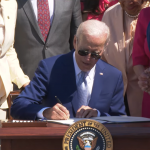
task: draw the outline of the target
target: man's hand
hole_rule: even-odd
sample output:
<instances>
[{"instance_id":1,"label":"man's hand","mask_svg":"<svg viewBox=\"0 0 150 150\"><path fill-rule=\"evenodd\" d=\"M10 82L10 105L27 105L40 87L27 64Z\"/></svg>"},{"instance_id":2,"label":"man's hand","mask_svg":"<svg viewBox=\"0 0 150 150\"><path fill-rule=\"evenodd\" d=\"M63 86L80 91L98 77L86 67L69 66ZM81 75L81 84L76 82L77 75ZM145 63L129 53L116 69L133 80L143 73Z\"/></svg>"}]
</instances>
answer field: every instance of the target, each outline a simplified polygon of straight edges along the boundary
<instances>
[{"instance_id":1,"label":"man's hand","mask_svg":"<svg viewBox=\"0 0 150 150\"><path fill-rule=\"evenodd\" d=\"M98 112L97 111L97 110L92 108L88 106L83 106L85 105L81 106L77 111L76 116L78 118L84 118L97 117Z\"/></svg>"},{"instance_id":2,"label":"man's hand","mask_svg":"<svg viewBox=\"0 0 150 150\"><path fill-rule=\"evenodd\" d=\"M43 116L48 119L57 120L65 120L69 119L70 115L68 110L62 105L58 103L56 105L51 108L45 109L43 113Z\"/></svg>"}]
</instances>

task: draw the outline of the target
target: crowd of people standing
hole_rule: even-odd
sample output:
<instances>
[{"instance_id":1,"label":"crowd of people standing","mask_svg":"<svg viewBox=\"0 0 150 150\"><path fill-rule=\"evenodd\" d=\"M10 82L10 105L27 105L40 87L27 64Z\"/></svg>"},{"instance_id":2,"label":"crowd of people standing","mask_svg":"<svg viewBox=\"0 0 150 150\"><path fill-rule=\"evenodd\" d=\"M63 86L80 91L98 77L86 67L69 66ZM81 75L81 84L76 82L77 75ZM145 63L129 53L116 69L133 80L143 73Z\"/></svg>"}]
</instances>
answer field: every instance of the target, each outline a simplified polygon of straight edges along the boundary
<instances>
[{"instance_id":1,"label":"crowd of people standing","mask_svg":"<svg viewBox=\"0 0 150 150\"><path fill-rule=\"evenodd\" d=\"M110 31L109 42L105 45L103 54L101 59L113 66L122 72L124 88L123 95L125 103L127 115L136 116L141 116L150 118L150 71L149 67L150 63L150 16L149 18L150 10L150 4L149 0L72 0L68 1L66 0L0 0L0 119L4 119L7 118L7 109L8 111L7 99L9 92L12 91L12 81L20 88L24 88L29 85L30 80L34 79L34 74L40 61L47 58L62 54L66 54L75 48L73 42L77 30L82 21L91 20L96 20L104 22L108 27Z\"/></svg>"}]
</instances>

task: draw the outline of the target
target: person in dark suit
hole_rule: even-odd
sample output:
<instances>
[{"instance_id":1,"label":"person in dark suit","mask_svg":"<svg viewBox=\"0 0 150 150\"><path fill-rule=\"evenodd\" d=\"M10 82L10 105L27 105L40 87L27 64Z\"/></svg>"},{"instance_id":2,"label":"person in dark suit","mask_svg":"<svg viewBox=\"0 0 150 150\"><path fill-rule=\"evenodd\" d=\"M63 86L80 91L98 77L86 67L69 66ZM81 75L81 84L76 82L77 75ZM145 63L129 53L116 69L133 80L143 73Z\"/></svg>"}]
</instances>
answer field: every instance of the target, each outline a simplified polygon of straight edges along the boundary
<instances>
[{"instance_id":1,"label":"person in dark suit","mask_svg":"<svg viewBox=\"0 0 150 150\"><path fill-rule=\"evenodd\" d=\"M122 75L120 71L114 67L101 60L100 58L106 45L107 45L109 37L109 30L105 23L95 20L89 20L82 23L79 27L76 35L74 39L74 44L75 50L67 54L55 56L41 61L36 71L35 76L31 82L19 96L15 99L11 108L11 114L13 118L18 119L29 119L34 120L38 118L57 119L66 119L70 117L77 117L86 118L99 116L120 115L125 115L125 109L123 95L123 84ZM55 96L59 98L62 104L57 103Z\"/></svg>"},{"instance_id":2,"label":"person in dark suit","mask_svg":"<svg viewBox=\"0 0 150 150\"><path fill-rule=\"evenodd\" d=\"M21 67L26 74L32 79L35 71L38 65L40 60L54 56L60 54L64 54L69 52L73 47L73 39L77 29L79 25L82 21L80 4L80 0L17 0L18 6L16 26L15 37L15 41L14 46L18 55ZM42 30L44 27L48 31L44 36ZM44 23L45 17L44 15L45 13L48 20ZM45 3L45 6L41 5Z\"/></svg>"}]
</instances>

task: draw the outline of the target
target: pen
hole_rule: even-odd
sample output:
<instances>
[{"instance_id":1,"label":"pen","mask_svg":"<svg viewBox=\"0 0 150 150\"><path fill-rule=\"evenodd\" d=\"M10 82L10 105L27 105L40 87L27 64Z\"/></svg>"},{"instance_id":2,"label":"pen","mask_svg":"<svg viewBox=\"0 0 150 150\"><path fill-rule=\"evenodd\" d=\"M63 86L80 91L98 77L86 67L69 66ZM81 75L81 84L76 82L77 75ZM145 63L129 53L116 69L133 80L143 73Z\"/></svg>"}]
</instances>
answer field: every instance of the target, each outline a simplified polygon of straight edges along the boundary
<instances>
[{"instance_id":1,"label":"pen","mask_svg":"<svg viewBox=\"0 0 150 150\"><path fill-rule=\"evenodd\" d=\"M56 99L58 103L61 103L59 104L63 105L61 101L59 100L57 96L55 96Z\"/></svg>"},{"instance_id":2,"label":"pen","mask_svg":"<svg viewBox=\"0 0 150 150\"><path fill-rule=\"evenodd\" d=\"M64 105L62 103L56 95L55 97L58 103L61 103L59 104ZM71 118L70 117L70 113L68 117L67 119Z\"/></svg>"}]
</instances>

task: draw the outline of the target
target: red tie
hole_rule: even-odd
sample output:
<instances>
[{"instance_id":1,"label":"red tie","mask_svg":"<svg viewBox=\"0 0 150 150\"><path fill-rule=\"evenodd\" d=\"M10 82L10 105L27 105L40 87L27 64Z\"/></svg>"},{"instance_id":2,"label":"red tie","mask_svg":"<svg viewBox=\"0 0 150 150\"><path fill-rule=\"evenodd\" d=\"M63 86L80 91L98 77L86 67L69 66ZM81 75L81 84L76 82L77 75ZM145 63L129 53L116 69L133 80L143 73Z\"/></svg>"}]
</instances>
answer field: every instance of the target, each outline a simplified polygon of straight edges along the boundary
<instances>
[{"instance_id":1,"label":"red tie","mask_svg":"<svg viewBox=\"0 0 150 150\"><path fill-rule=\"evenodd\" d=\"M44 39L46 41L47 36L50 28L50 16L49 9L48 0L38 0L37 4L38 10L38 24L39 26Z\"/></svg>"}]
</instances>

